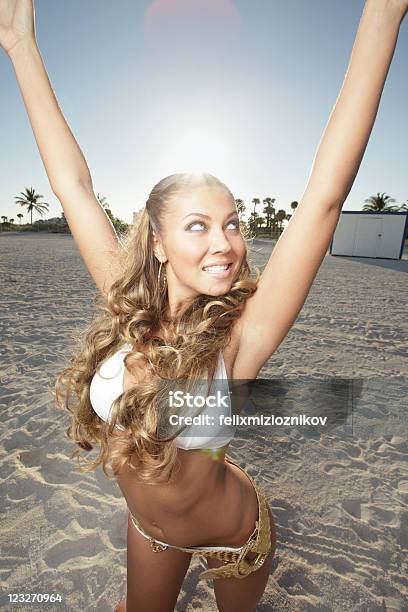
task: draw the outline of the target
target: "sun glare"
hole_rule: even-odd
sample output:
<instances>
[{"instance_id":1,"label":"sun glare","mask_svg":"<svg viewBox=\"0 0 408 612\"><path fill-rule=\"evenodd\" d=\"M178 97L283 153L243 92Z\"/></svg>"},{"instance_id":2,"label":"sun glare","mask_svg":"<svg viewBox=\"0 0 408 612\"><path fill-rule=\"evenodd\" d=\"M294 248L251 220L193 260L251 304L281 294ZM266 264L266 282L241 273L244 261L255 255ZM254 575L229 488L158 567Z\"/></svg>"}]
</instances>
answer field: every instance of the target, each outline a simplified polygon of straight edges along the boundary
<instances>
[{"instance_id":1,"label":"sun glare","mask_svg":"<svg viewBox=\"0 0 408 612\"><path fill-rule=\"evenodd\" d=\"M155 163L162 169L162 173L185 172L202 172L206 171L214 174L229 175L233 174L237 167L237 153L238 149L236 139L233 134L228 132L226 124L205 113L189 116L185 113L176 116L172 115L167 120L161 116L161 124L156 133L152 135L151 150L154 151Z\"/></svg>"}]
</instances>

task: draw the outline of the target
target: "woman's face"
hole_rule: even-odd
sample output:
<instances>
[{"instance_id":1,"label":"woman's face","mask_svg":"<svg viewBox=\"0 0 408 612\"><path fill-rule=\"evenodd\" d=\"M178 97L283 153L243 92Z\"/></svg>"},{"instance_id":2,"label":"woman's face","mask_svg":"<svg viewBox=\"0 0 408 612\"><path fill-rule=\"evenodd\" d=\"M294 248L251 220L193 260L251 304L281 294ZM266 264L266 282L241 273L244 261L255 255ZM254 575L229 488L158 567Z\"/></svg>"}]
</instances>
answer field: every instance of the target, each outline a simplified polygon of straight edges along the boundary
<instances>
[{"instance_id":1,"label":"woman's face","mask_svg":"<svg viewBox=\"0 0 408 612\"><path fill-rule=\"evenodd\" d=\"M177 306L185 299L194 298L198 293L214 296L223 295L229 291L246 254L246 246L239 227L239 219L234 201L226 191L219 187L199 187L173 197L169 202L164 220L164 232L163 241L156 254L160 254L160 261L166 261L166 267L169 301L172 314ZM203 269L214 264L228 264L228 270L210 269Z\"/></svg>"}]
</instances>

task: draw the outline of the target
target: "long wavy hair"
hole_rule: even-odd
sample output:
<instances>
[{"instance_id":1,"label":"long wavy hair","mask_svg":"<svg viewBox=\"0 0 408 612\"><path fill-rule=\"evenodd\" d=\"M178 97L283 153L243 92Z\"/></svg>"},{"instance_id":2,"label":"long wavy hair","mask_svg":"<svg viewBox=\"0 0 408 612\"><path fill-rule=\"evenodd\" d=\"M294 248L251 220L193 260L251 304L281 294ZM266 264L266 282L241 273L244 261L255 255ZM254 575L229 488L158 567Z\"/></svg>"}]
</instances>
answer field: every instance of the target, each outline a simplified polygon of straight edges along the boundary
<instances>
[{"instance_id":1,"label":"long wavy hair","mask_svg":"<svg viewBox=\"0 0 408 612\"><path fill-rule=\"evenodd\" d=\"M248 247L241 266L228 293L217 297L201 294L192 299L183 313L171 320L166 317L168 305L167 290L158 282L159 262L154 254L152 231L162 234L164 217L169 201L181 193L203 185L221 187L235 200L227 186L211 174L179 173L165 178L155 185L138 219L118 241L118 245L112 255L121 274L104 295L99 291L93 301L96 308L92 320L76 339L77 345L70 360L70 366L58 373L54 386L56 401L59 407L70 411L71 421L66 433L80 448L74 451L70 458L76 457L79 471L88 472L100 465L108 479L117 476L125 466L134 470L138 480L144 483L154 484L170 481L175 471L177 449L174 439L184 427L176 427L165 437L157 435L163 408L157 398L162 397L163 381L213 379L220 353L229 342L234 321L240 316L246 300L256 291L260 273L256 267L256 279L251 278L251 269L247 261ZM109 422L103 421L93 409L90 400L90 388L92 379L102 362L115 354L126 342L131 348L124 360L125 367L132 373L132 366L143 364L144 379L128 390L121 393L112 405ZM96 443L100 454L93 461L79 454L81 450L90 451ZM242 225L241 232L246 244L249 237ZM111 461L113 476L106 470Z\"/></svg>"}]
</instances>

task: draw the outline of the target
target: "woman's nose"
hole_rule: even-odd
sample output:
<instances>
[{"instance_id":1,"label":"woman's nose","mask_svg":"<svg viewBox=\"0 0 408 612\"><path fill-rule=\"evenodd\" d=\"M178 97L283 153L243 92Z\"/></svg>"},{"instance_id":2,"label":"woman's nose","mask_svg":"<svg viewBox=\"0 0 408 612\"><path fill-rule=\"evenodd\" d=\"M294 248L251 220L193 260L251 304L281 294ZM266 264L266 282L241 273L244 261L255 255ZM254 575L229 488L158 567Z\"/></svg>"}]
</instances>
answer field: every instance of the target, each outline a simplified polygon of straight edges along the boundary
<instances>
[{"instance_id":1,"label":"woman's nose","mask_svg":"<svg viewBox=\"0 0 408 612\"><path fill-rule=\"evenodd\" d=\"M222 229L214 230L211 237L210 246L211 244L210 250L213 252L217 252L221 251L223 252L227 252L231 250L231 245L228 239Z\"/></svg>"}]
</instances>

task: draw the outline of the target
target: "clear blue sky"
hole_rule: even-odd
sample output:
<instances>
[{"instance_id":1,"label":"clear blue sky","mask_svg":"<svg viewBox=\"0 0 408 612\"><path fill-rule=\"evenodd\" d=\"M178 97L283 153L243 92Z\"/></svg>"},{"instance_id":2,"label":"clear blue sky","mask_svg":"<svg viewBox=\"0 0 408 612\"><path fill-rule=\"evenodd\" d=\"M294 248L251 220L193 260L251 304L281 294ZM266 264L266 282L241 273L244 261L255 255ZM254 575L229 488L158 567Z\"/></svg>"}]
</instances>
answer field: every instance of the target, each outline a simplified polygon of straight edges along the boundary
<instances>
[{"instance_id":1,"label":"clear blue sky","mask_svg":"<svg viewBox=\"0 0 408 612\"><path fill-rule=\"evenodd\" d=\"M61 109L87 159L95 191L106 197L114 214L130 222L133 212L143 206L153 185L166 175L179 171L208 170L227 183L236 198L243 198L252 211L251 198L275 197L277 207L289 210L290 201L299 199L305 186L315 151L341 86L364 4L363 0L138 0L69 0L35 0L37 41ZM408 199L407 159L408 17L403 23L376 123L360 170L344 210L362 209L364 198L383 190L402 203ZM15 218L20 209L14 202L14 197L31 185L52 205L46 217L60 216L62 208L50 189L9 58L0 52L0 128L2 144L0 171L0 214Z\"/></svg>"}]
</instances>

